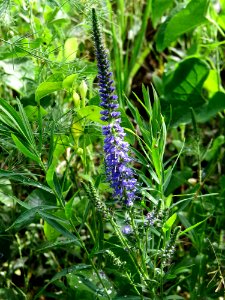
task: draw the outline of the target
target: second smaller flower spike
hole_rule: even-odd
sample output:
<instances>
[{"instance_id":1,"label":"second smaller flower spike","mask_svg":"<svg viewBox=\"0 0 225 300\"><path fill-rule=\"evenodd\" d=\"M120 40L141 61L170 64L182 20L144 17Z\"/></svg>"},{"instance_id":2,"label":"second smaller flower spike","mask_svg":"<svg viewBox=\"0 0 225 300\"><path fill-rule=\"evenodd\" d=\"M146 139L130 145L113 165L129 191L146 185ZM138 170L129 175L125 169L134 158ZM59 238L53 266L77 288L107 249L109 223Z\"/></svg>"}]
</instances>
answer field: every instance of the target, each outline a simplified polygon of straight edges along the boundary
<instances>
[{"instance_id":1,"label":"second smaller flower spike","mask_svg":"<svg viewBox=\"0 0 225 300\"><path fill-rule=\"evenodd\" d=\"M110 65L106 51L103 46L95 9L92 9L92 15L93 37L95 45L95 50L97 59L99 86L99 92L101 100L100 104L103 109L101 113L102 115L101 119L107 122L107 125L102 128L103 135L105 136L104 143L106 173L107 179L114 191L113 197L117 200L121 200L128 206L132 206L136 198L137 190L137 181L134 175L134 171L130 168L129 164L132 160L129 156L129 144L124 141L125 134L124 130L121 126L120 112L118 110L119 106L112 78L112 73L110 70Z\"/></svg>"}]
</instances>

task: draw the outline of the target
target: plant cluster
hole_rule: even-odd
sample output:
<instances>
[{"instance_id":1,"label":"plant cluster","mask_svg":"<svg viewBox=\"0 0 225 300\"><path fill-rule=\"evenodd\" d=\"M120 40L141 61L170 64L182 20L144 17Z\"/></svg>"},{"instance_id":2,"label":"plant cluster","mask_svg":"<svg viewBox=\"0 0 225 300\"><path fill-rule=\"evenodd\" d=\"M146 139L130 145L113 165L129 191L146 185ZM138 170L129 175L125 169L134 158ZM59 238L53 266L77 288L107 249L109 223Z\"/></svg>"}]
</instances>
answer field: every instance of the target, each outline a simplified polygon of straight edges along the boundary
<instances>
[{"instance_id":1,"label":"plant cluster","mask_svg":"<svg viewBox=\"0 0 225 300\"><path fill-rule=\"evenodd\" d=\"M50 1L2 0L0 4L0 175L0 299L64 299L99 300L144 299L154 300L187 299L223 299L225 295L224 263L225 235L224 115L225 108L224 69L225 0L154 0L148 1L108 0Z\"/></svg>"}]
</instances>

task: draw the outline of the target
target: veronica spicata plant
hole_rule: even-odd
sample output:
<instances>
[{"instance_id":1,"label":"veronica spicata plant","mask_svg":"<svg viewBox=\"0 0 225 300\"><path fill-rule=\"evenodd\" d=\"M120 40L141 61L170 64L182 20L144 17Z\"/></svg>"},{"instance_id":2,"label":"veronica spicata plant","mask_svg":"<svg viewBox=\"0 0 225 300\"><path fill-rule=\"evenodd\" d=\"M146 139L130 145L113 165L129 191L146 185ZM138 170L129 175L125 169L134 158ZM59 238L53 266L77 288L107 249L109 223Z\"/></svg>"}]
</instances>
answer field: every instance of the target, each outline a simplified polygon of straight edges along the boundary
<instances>
[{"instance_id":1,"label":"veronica spicata plant","mask_svg":"<svg viewBox=\"0 0 225 300\"><path fill-rule=\"evenodd\" d=\"M125 205L132 206L136 197L137 191L137 181L134 175L134 171L128 166L132 159L128 154L129 150L129 144L124 141L125 134L124 130L121 126L120 112L118 110L119 106L115 92L115 89L113 85L112 74L108 57L105 49L104 49L95 10L94 8L92 11L93 37L95 46L98 68L99 90L101 101L100 105L104 108L101 112L102 116L101 119L107 122L107 125L103 126L104 145L106 172L107 179L114 191L113 198L124 201Z\"/></svg>"}]
</instances>

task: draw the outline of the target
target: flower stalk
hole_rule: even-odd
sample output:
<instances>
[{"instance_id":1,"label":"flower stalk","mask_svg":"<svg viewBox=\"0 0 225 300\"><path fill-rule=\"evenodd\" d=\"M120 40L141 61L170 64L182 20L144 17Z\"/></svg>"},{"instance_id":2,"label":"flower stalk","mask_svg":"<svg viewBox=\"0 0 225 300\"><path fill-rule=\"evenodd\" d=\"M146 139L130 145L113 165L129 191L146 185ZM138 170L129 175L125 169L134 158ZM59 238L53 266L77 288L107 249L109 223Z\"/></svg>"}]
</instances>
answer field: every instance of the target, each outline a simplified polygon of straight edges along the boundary
<instances>
[{"instance_id":1,"label":"flower stalk","mask_svg":"<svg viewBox=\"0 0 225 300\"><path fill-rule=\"evenodd\" d=\"M123 201L124 204L129 207L133 206L137 192L137 181L134 175L134 171L130 168L129 163L133 160L129 156L129 144L124 141L125 133L121 125L121 121L119 109L118 98L115 93L115 89L112 78L112 73L110 70L110 65L106 51L103 45L95 9L92 9L93 38L95 46L98 70L99 88L99 92L101 100L100 104L103 109L101 112L102 116L101 119L107 122L107 125L103 126L102 131L105 137L104 141L105 163L107 180L114 191L113 196L115 200Z\"/></svg>"}]
</instances>

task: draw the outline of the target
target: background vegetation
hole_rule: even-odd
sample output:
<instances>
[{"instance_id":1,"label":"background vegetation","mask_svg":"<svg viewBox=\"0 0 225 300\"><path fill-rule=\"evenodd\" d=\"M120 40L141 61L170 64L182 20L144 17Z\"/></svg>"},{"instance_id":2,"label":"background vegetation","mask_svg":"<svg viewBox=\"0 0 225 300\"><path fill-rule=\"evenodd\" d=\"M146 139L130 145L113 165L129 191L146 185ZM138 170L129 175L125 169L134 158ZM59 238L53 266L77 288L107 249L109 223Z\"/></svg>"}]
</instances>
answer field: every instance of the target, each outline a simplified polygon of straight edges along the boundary
<instances>
[{"instance_id":1,"label":"background vegetation","mask_svg":"<svg viewBox=\"0 0 225 300\"><path fill-rule=\"evenodd\" d=\"M225 0L146 0L134 1L126 0L52 1L0 0L0 11L0 216L0 299L203 299L224 299L225 199L224 150L225 106L224 75ZM134 158L134 164L140 184L140 198L132 211L127 211L124 207L114 203L108 183L105 182L101 127L99 100L96 82L97 69L92 39L91 22L91 7L96 8L104 37L105 44L109 51L122 117L122 122L127 134L126 139L131 145ZM147 281L135 269L134 257L143 258L140 265L147 270L151 280ZM122 235L123 228L132 222L134 234ZM146 224L146 214L155 212L154 224ZM178 225L181 229L175 242L174 234ZM104 214L104 209L110 209L111 218ZM176 250L173 256L168 252L173 245ZM101 208L96 207L96 201L100 201Z\"/></svg>"}]
</instances>

